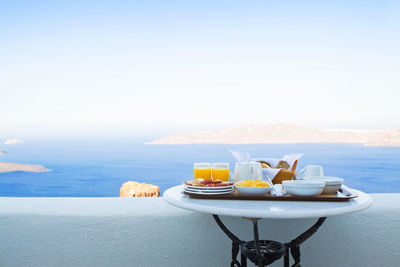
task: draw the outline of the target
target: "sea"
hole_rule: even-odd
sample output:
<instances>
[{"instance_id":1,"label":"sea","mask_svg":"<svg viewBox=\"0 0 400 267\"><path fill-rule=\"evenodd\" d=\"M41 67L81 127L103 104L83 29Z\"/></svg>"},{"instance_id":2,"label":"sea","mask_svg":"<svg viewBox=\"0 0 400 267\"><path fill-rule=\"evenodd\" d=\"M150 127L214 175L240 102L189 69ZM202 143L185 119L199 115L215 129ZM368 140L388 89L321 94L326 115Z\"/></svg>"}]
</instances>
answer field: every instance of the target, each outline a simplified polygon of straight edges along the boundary
<instances>
[{"instance_id":1,"label":"sea","mask_svg":"<svg viewBox=\"0 0 400 267\"><path fill-rule=\"evenodd\" d=\"M347 186L369 193L400 193L400 148L390 147L367 147L362 145L348 144L291 144L223 145L149 145L128 140L118 141L107 140L103 141L82 140L77 141L50 141L26 142L20 145L0 146L0 150L7 150L6 154L0 156L0 161L36 164L42 165L51 170L44 173L18 172L0 173L0 196L15 197L117 197L122 184L128 180L148 183L160 186L161 193L173 186L181 184L185 181L193 178L193 162L228 162L233 170L235 161L229 150L250 152L251 157L275 157L279 158L287 154L298 153L304 153L303 157L299 161L298 170L310 163L323 166L325 175L343 177Z\"/></svg>"}]
</instances>

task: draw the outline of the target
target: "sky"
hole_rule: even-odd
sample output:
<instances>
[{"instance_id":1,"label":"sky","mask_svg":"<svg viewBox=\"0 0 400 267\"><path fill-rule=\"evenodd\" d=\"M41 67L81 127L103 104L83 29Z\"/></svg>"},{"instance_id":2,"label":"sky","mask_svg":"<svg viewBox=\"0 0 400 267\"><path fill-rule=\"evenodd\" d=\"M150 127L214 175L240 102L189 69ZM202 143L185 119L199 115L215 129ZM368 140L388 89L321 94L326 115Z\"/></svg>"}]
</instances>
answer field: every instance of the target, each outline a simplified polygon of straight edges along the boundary
<instances>
[{"instance_id":1,"label":"sky","mask_svg":"<svg viewBox=\"0 0 400 267\"><path fill-rule=\"evenodd\" d=\"M0 138L103 136L126 137L140 135L159 136L178 130L200 130L240 126L249 124L292 123L316 128L373 129L400 128L400 1L304 1L62 1L0 1Z\"/></svg>"}]
</instances>

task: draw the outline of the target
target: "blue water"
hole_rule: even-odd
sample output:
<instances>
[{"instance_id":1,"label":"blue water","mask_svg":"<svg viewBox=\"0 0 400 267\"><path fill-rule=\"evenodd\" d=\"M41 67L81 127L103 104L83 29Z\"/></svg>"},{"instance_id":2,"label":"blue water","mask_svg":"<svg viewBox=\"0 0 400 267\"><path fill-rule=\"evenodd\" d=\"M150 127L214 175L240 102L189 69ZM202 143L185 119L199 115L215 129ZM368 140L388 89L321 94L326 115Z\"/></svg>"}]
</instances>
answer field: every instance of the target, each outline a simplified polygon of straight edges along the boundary
<instances>
[{"instance_id":1,"label":"blue water","mask_svg":"<svg viewBox=\"0 0 400 267\"><path fill-rule=\"evenodd\" d=\"M400 148L380 147L365 147L360 145L328 144L253 145L160 145L155 146L138 144L133 142L82 142L74 142L27 142L22 145L0 147L0 150L7 150L7 154L0 156L0 161L39 164L52 170L45 173L28 173L22 172L0 173L0 196L32 196L39 197L43 196L82 197L119 196L119 188L125 181L132 180L159 185L162 192L172 186L179 184L192 177L192 162L229 162L232 169L235 161L228 150L249 151L253 157L279 157L291 153L304 153L304 157L300 160L298 168L311 164L323 165L326 175L344 177L346 185L369 193L378 192L400 192Z\"/></svg>"}]
</instances>

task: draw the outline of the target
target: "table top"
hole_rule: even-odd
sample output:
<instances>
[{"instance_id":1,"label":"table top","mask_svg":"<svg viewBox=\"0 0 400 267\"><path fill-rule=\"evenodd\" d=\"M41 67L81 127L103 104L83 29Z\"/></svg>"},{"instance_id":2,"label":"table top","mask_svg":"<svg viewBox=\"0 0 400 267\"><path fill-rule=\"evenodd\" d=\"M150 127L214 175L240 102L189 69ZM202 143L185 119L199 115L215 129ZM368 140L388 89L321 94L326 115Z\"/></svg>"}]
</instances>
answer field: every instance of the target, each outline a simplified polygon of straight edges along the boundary
<instances>
[{"instance_id":1,"label":"table top","mask_svg":"<svg viewBox=\"0 0 400 267\"><path fill-rule=\"evenodd\" d=\"M328 202L294 201L264 201L242 200L223 200L201 199L195 199L181 193L182 184L168 189L164 192L163 197L166 202L174 206L188 210L212 214L229 216L255 218L268 218L283 219L306 218L313 218L330 216L351 213L359 211L368 208L372 203L371 199L368 194L362 192L357 190L351 189L357 193L358 197L345 202Z\"/></svg>"}]
</instances>

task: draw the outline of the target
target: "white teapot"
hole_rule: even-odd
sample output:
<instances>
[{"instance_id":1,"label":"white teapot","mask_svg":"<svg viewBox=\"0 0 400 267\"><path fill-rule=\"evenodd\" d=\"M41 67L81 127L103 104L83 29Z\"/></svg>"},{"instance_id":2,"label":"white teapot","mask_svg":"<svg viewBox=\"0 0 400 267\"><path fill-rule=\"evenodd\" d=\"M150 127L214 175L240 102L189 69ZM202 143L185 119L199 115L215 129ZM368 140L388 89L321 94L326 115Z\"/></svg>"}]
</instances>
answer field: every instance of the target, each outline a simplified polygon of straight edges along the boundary
<instances>
[{"instance_id":1,"label":"white teapot","mask_svg":"<svg viewBox=\"0 0 400 267\"><path fill-rule=\"evenodd\" d=\"M257 162L236 162L233 180L233 182L236 182L249 179L253 180L257 179L261 181L263 177L262 172L262 168L261 163Z\"/></svg>"}]
</instances>

